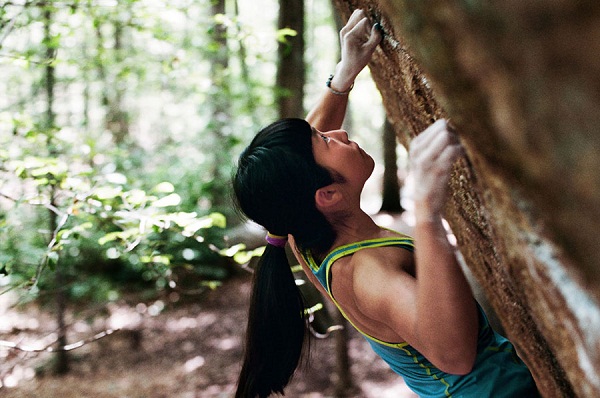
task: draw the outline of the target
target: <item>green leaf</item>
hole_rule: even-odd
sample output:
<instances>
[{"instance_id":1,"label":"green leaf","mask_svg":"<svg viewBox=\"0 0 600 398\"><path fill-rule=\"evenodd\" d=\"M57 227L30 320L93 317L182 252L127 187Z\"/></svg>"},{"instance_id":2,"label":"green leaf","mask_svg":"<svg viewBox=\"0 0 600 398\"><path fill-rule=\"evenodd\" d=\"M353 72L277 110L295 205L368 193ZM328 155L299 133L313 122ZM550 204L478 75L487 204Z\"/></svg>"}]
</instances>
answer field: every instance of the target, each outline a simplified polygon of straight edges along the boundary
<instances>
[{"instance_id":1,"label":"green leaf","mask_svg":"<svg viewBox=\"0 0 600 398\"><path fill-rule=\"evenodd\" d=\"M81 232L85 230L90 229L93 227L93 223L91 222L85 222L73 228L73 231Z\"/></svg>"},{"instance_id":2,"label":"green leaf","mask_svg":"<svg viewBox=\"0 0 600 398\"><path fill-rule=\"evenodd\" d=\"M43 44L48 48L51 49L55 49L59 48L61 35L60 34L56 34L49 37L45 37L43 40Z\"/></svg>"},{"instance_id":3,"label":"green leaf","mask_svg":"<svg viewBox=\"0 0 600 398\"><path fill-rule=\"evenodd\" d=\"M181 223L177 220L173 220L179 225L184 228L182 234L185 236L190 237L194 235L198 230L203 229L214 227L224 228L226 225L226 219L224 215L216 212L201 218L196 218L192 220L186 220L186 223Z\"/></svg>"},{"instance_id":4,"label":"green leaf","mask_svg":"<svg viewBox=\"0 0 600 398\"><path fill-rule=\"evenodd\" d=\"M181 198L178 194L174 193L171 194L166 196L154 202L153 205L155 207L161 207L176 206L180 204L181 202Z\"/></svg>"},{"instance_id":5,"label":"green leaf","mask_svg":"<svg viewBox=\"0 0 600 398\"><path fill-rule=\"evenodd\" d=\"M213 222L213 226L220 228L225 228L226 226L226 218L222 213L214 212L208 216L212 218Z\"/></svg>"},{"instance_id":6,"label":"green leaf","mask_svg":"<svg viewBox=\"0 0 600 398\"><path fill-rule=\"evenodd\" d=\"M296 30L289 28L281 28L283 29L279 29L276 33L277 41L282 43L286 43L287 41L287 37L294 37L298 34Z\"/></svg>"},{"instance_id":7,"label":"green leaf","mask_svg":"<svg viewBox=\"0 0 600 398\"><path fill-rule=\"evenodd\" d=\"M152 256L141 256L140 260L145 263L156 263L166 265L170 265L170 256L164 255L154 255Z\"/></svg>"},{"instance_id":8,"label":"green leaf","mask_svg":"<svg viewBox=\"0 0 600 398\"><path fill-rule=\"evenodd\" d=\"M153 190L154 191L158 193L170 193L174 192L175 189L173 184L169 182L161 182L154 187Z\"/></svg>"},{"instance_id":9,"label":"green leaf","mask_svg":"<svg viewBox=\"0 0 600 398\"><path fill-rule=\"evenodd\" d=\"M153 198L147 196L145 191L137 189L136 189L129 191L125 192L124 196L129 203L135 205L142 205Z\"/></svg>"},{"instance_id":10,"label":"green leaf","mask_svg":"<svg viewBox=\"0 0 600 398\"><path fill-rule=\"evenodd\" d=\"M127 180L127 178L124 174L116 172L115 172L105 175L104 177L108 183L115 185L122 185L126 184Z\"/></svg>"},{"instance_id":11,"label":"green leaf","mask_svg":"<svg viewBox=\"0 0 600 398\"><path fill-rule=\"evenodd\" d=\"M50 251L46 254L48 267L53 271L54 271L59 259L59 254L57 251L53 250L51 251Z\"/></svg>"},{"instance_id":12,"label":"green leaf","mask_svg":"<svg viewBox=\"0 0 600 398\"><path fill-rule=\"evenodd\" d=\"M131 228L126 230L120 231L111 232L98 239L98 244L103 245L112 241L127 241L131 238L139 234L139 228Z\"/></svg>"},{"instance_id":13,"label":"green leaf","mask_svg":"<svg viewBox=\"0 0 600 398\"><path fill-rule=\"evenodd\" d=\"M58 262L59 256L58 252L54 251L49 251L47 254L48 259L53 262L55 263Z\"/></svg>"},{"instance_id":14,"label":"green leaf","mask_svg":"<svg viewBox=\"0 0 600 398\"><path fill-rule=\"evenodd\" d=\"M220 13L219 14L215 14L213 18L214 22L218 24L229 24L231 21L228 16Z\"/></svg>"},{"instance_id":15,"label":"green leaf","mask_svg":"<svg viewBox=\"0 0 600 398\"><path fill-rule=\"evenodd\" d=\"M222 285L222 282L216 281L202 281L200 285L205 286L211 289L211 290L215 290L217 288Z\"/></svg>"},{"instance_id":16,"label":"green leaf","mask_svg":"<svg viewBox=\"0 0 600 398\"><path fill-rule=\"evenodd\" d=\"M245 244L240 243L225 249L220 250L219 253L220 255L228 257L232 257L237 253L246 248Z\"/></svg>"},{"instance_id":17,"label":"green leaf","mask_svg":"<svg viewBox=\"0 0 600 398\"><path fill-rule=\"evenodd\" d=\"M112 199L120 195L122 191L122 187L104 186L100 187L95 190L95 195L98 199L103 200Z\"/></svg>"},{"instance_id":18,"label":"green leaf","mask_svg":"<svg viewBox=\"0 0 600 398\"><path fill-rule=\"evenodd\" d=\"M88 181L82 178L71 176L69 176L63 180L61 184L61 188L64 189L83 192L90 190L90 185Z\"/></svg>"},{"instance_id":19,"label":"green leaf","mask_svg":"<svg viewBox=\"0 0 600 398\"><path fill-rule=\"evenodd\" d=\"M196 219L192 222L184 226L184 230L182 231L182 235L189 237L193 236L197 231L201 229L210 228L213 224L212 220L208 217L203 217L205 218Z\"/></svg>"},{"instance_id":20,"label":"green leaf","mask_svg":"<svg viewBox=\"0 0 600 398\"><path fill-rule=\"evenodd\" d=\"M245 264L249 262L253 257L262 256L266 247L267 246L262 246L260 247L255 249L251 251L240 251L233 256L233 260L238 264Z\"/></svg>"},{"instance_id":21,"label":"green leaf","mask_svg":"<svg viewBox=\"0 0 600 398\"><path fill-rule=\"evenodd\" d=\"M120 230L119 232L113 232L109 233L98 239L98 244L100 245L104 245L109 242L117 240L121 234Z\"/></svg>"}]
</instances>

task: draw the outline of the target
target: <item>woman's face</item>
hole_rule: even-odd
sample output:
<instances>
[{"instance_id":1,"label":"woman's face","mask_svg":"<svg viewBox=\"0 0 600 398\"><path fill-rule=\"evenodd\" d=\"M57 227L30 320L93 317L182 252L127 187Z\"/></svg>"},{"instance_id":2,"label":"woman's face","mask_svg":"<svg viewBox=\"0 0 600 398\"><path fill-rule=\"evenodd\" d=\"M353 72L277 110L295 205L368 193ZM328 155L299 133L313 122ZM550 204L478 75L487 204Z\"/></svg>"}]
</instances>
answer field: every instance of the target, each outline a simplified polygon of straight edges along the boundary
<instances>
[{"instance_id":1,"label":"woman's face","mask_svg":"<svg viewBox=\"0 0 600 398\"><path fill-rule=\"evenodd\" d=\"M321 132L313 128L312 144L314 157L317 163L328 170L343 176L346 182L362 190L364 184L373 172L374 166L374 159L369 155L356 143L349 140L347 132L343 130L336 130L325 132Z\"/></svg>"}]
</instances>

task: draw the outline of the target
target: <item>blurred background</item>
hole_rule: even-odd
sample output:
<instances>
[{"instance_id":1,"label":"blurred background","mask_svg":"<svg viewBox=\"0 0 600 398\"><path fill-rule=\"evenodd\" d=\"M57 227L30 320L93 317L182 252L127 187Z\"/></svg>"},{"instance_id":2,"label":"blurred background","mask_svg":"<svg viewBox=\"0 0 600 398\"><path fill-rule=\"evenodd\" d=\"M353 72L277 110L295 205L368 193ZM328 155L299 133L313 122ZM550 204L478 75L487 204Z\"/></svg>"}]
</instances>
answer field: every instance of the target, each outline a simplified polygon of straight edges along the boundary
<instances>
[{"instance_id":1,"label":"blurred background","mask_svg":"<svg viewBox=\"0 0 600 398\"><path fill-rule=\"evenodd\" d=\"M230 180L238 154L259 128L280 117L302 117L321 93L339 58L338 30L341 24L328 1L304 0L171 0L89 0L37 1L0 1L0 268L0 396L15 397L230 397L239 371L253 257L261 252L264 232L238 218L231 205ZM345 324L330 307L323 330L315 332L311 361L290 386L289 396L308 397L342 396L389 397L411 396L403 383L372 352L360 336L350 330L329 332L327 326ZM380 97L366 69L359 77L351 96L346 128L352 136L379 164L365 191L364 208L383 224L403 228L411 224L400 202L399 190L406 166L406 154L387 125Z\"/></svg>"}]
</instances>

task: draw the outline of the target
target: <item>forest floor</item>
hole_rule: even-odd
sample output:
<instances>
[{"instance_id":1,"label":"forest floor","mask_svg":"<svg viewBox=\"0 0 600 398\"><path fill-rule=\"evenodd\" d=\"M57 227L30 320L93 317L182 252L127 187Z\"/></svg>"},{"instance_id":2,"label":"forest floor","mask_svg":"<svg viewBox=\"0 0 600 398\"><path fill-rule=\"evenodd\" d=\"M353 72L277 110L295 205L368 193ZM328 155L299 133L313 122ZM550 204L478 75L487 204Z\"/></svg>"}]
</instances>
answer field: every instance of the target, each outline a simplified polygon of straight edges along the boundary
<instances>
[{"instance_id":1,"label":"forest floor","mask_svg":"<svg viewBox=\"0 0 600 398\"><path fill-rule=\"evenodd\" d=\"M70 351L72 362L71 370L66 376L56 376L45 370L54 353L34 353L0 347L0 398L65 398L82 397L105 398L232 398L240 365L250 289L250 274L234 276L216 290L206 292L199 299L173 302L153 299L145 303L138 297L130 297L109 308L102 321L75 320L71 315L68 320L71 325L69 341L74 342L111 327L122 326L123 330ZM408 389L400 377L396 375L376 356L363 338L353 330L349 330L349 352L351 359L351 373L356 387L346 397L383 398L416 397ZM309 365L299 371L286 391L285 397L314 398L334 396L335 371L334 337L313 340ZM44 335L51 340L55 337L55 323L48 315L34 307L16 312L0 305L0 340L11 341L22 346L47 346Z\"/></svg>"}]
</instances>

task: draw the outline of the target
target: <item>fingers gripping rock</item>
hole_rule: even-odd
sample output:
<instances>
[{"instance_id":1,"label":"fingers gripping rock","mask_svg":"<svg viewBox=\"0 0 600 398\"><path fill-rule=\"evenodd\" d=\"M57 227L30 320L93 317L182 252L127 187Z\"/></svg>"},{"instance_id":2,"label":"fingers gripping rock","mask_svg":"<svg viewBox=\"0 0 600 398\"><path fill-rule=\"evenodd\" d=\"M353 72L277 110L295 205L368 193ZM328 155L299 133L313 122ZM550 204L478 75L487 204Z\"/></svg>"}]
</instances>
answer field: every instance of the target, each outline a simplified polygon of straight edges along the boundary
<instances>
[{"instance_id":1,"label":"fingers gripping rock","mask_svg":"<svg viewBox=\"0 0 600 398\"><path fill-rule=\"evenodd\" d=\"M433 124L414 139L410 146L409 153L410 171L412 182L410 191L405 194L417 204L425 208L432 214L440 213L447 197L448 191L448 183L453 165L458 158L463 154L463 149L455 133L450 131L446 121L442 119Z\"/></svg>"}]
</instances>

